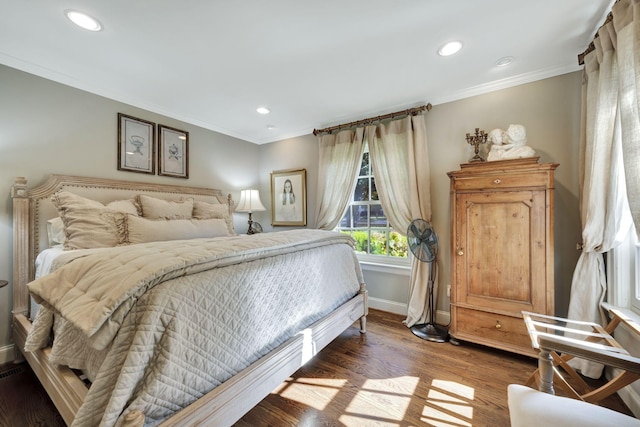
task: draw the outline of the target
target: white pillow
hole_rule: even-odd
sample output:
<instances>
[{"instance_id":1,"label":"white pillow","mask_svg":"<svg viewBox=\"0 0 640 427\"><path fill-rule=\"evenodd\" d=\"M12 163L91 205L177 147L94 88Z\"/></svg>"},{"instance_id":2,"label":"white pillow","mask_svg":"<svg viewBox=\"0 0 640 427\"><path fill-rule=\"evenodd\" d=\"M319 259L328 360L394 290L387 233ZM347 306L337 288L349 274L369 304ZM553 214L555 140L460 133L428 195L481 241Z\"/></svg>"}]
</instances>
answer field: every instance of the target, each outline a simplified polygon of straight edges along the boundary
<instances>
[{"instance_id":1,"label":"white pillow","mask_svg":"<svg viewBox=\"0 0 640 427\"><path fill-rule=\"evenodd\" d=\"M64 246L65 250L76 249L84 249L108 247L116 246L124 242L124 225L126 213L109 207L113 204L122 210L137 212L134 204L130 201L123 201L113 202L106 206L99 202L67 191L61 191L54 194L51 199L58 212L64 226Z\"/></svg>"},{"instance_id":2,"label":"white pillow","mask_svg":"<svg viewBox=\"0 0 640 427\"><path fill-rule=\"evenodd\" d=\"M66 238L64 232L64 225L62 219L59 217L58 217L47 220L47 228L49 247L52 247L59 244L64 244Z\"/></svg>"},{"instance_id":3,"label":"white pillow","mask_svg":"<svg viewBox=\"0 0 640 427\"><path fill-rule=\"evenodd\" d=\"M191 219L161 220L152 220L129 215L127 219L127 235L126 242L132 244L159 241L178 240L198 238L207 238L225 236L229 236L226 223L223 219L207 219L203 220Z\"/></svg>"},{"instance_id":4,"label":"white pillow","mask_svg":"<svg viewBox=\"0 0 640 427\"><path fill-rule=\"evenodd\" d=\"M193 198L188 198L174 201L164 200L140 194L138 197L138 201L142 211L142 216L149 219L165 219L169 220L180 219L188 219L192 218L194 202Z\"/></svg>"},{"instance_id":5,"label":"white pillow","mask_svg":"<svg viewBox=\"0 0 640 427\"><path fill-rule=\"evenodd\" d=\"M229 213L229 206L225 204L213 204L196 200L194 201L193 214L193 218L200 219L206 219L217 218L224 219L230 235L235 235L232 217Z\"/></svg>"}]
</instances>

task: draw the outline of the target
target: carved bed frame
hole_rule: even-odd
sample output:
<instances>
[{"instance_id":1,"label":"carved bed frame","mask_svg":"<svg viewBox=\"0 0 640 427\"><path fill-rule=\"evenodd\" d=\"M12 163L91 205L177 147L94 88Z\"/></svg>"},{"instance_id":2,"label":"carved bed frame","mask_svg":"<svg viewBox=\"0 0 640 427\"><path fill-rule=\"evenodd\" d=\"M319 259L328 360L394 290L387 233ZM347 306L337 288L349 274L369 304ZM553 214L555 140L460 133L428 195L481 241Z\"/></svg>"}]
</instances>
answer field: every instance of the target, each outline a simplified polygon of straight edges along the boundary
<instances>
[{"instance_id":1,"label":"carved bed frame","mask_svg":"<svg viewBox=\"0 0 640 427\"><path fill-rule=\"evenodd\" d=\"M106 204L110 201L130 198L137 194L147 194L159 198L174 200L182 196L192 197L198 200L228 204L230 213L234 212L231 195L225 198L220 190L109 179L61 175L52 175L42 184L30 189L25 178L17 177L11 191L13 201L13 292L12 329L14 342L19 352L18 359L26 359L68 426L72 422L87 393L87 385L70 368L49 364L50 347L31 353L24 351L25 340L30 329L28 283L34 278L36 255L48 245L46 224L48 220L57 216L57 212L50 199L52 194L64 189ZM218 426L232 425L304 364L303 354L308 354L309 344L298 334L224 383L163 422L161 426L180 426L211 422ZM367 308L367 291L362 283L360 291L355 297L310 327L313 342L312 349L318 352L359 319L361 332L365 333ZM145 415L138 411L131 411L124 422L124 427L143 426Z\"/></svg>"}]
</instances>

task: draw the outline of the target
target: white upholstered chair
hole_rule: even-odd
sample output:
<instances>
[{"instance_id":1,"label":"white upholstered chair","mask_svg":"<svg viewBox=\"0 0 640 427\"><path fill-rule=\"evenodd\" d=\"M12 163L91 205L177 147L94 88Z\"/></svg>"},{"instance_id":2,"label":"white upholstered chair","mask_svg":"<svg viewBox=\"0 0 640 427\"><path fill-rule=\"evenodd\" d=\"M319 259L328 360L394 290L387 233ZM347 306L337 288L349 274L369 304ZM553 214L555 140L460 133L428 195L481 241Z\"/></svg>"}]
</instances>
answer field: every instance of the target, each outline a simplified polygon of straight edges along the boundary
<instances>
[{"instance_id":1,"label":"white upholstered chair","mask_svg":"<svg viewBox=\"0 0 640 427\"><path fill-rule=\"evenodd\" d=\"M626 415L597 405L574 399L544 393L522 385L512 384L508 386L508 405L511 423L511 427L538 427L542 426L565 427L640 427L640 420Z\"/></svg>"}]
</instances>

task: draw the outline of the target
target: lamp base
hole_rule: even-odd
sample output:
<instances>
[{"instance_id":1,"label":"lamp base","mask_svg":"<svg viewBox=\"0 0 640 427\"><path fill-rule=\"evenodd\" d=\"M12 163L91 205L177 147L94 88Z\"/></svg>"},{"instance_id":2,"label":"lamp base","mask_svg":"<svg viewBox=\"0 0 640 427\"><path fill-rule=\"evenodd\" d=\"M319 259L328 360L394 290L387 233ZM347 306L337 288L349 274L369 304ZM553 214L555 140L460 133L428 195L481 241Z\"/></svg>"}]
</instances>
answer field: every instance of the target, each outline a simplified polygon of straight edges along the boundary
<instances>
[{"instance_id":1,"label":"lamp base","mask_svg":"<svg viewBox=\"0 0 640 427\"><path fill-rule=\"evenodd\" d=\"M417 324L411 327L410 328L411 332L418 337L422 339L434 342L446 342L448 339L448 328L440 325L429 323L423 324Z\"/></svg>"},{"instance_id":2,"label":"lamp base","mask_svg":"<svg viewBox=\"0 0 640 427\"><path fill-rule=\"evenodd\" d=\"M252 217L252 212L248 212L248 227L247 234L250 235L254 234L254 231L252 225L253 224Z\"/></svg>"}]
</instances>

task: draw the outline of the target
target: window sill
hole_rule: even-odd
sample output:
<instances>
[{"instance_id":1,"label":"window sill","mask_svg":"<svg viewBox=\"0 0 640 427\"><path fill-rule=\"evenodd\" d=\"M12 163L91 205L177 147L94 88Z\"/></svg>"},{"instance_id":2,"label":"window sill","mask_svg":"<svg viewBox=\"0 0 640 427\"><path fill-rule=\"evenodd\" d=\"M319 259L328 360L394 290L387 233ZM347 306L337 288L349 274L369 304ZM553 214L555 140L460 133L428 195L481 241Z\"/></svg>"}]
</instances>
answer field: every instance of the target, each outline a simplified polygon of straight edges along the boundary
<instances>
[{"instance_id":1,"label":"window sill","mask_svg":"<svg viewBox=\"0 0 640 427\"><path fill-rule=\"evenodd\" d=\"M618 310L630 318L637 323L640 324L640 314L639 314L634 310L630 308L617 306L606 302L602 302L602 307L606 310L613 308Z\"/></svg>"},{"instance_id":2,"label":"window sill","mask_svg":"<svg viewBox=\"0 0 640 427\"><path fill-rule=\"evenodd\" d=\"M393 274L407 276L411 275L411 264L394 264L381 262L377 261L365 260L359 258L362 269L366 271L372 271Z\"/></svg>"}]
</instances>

